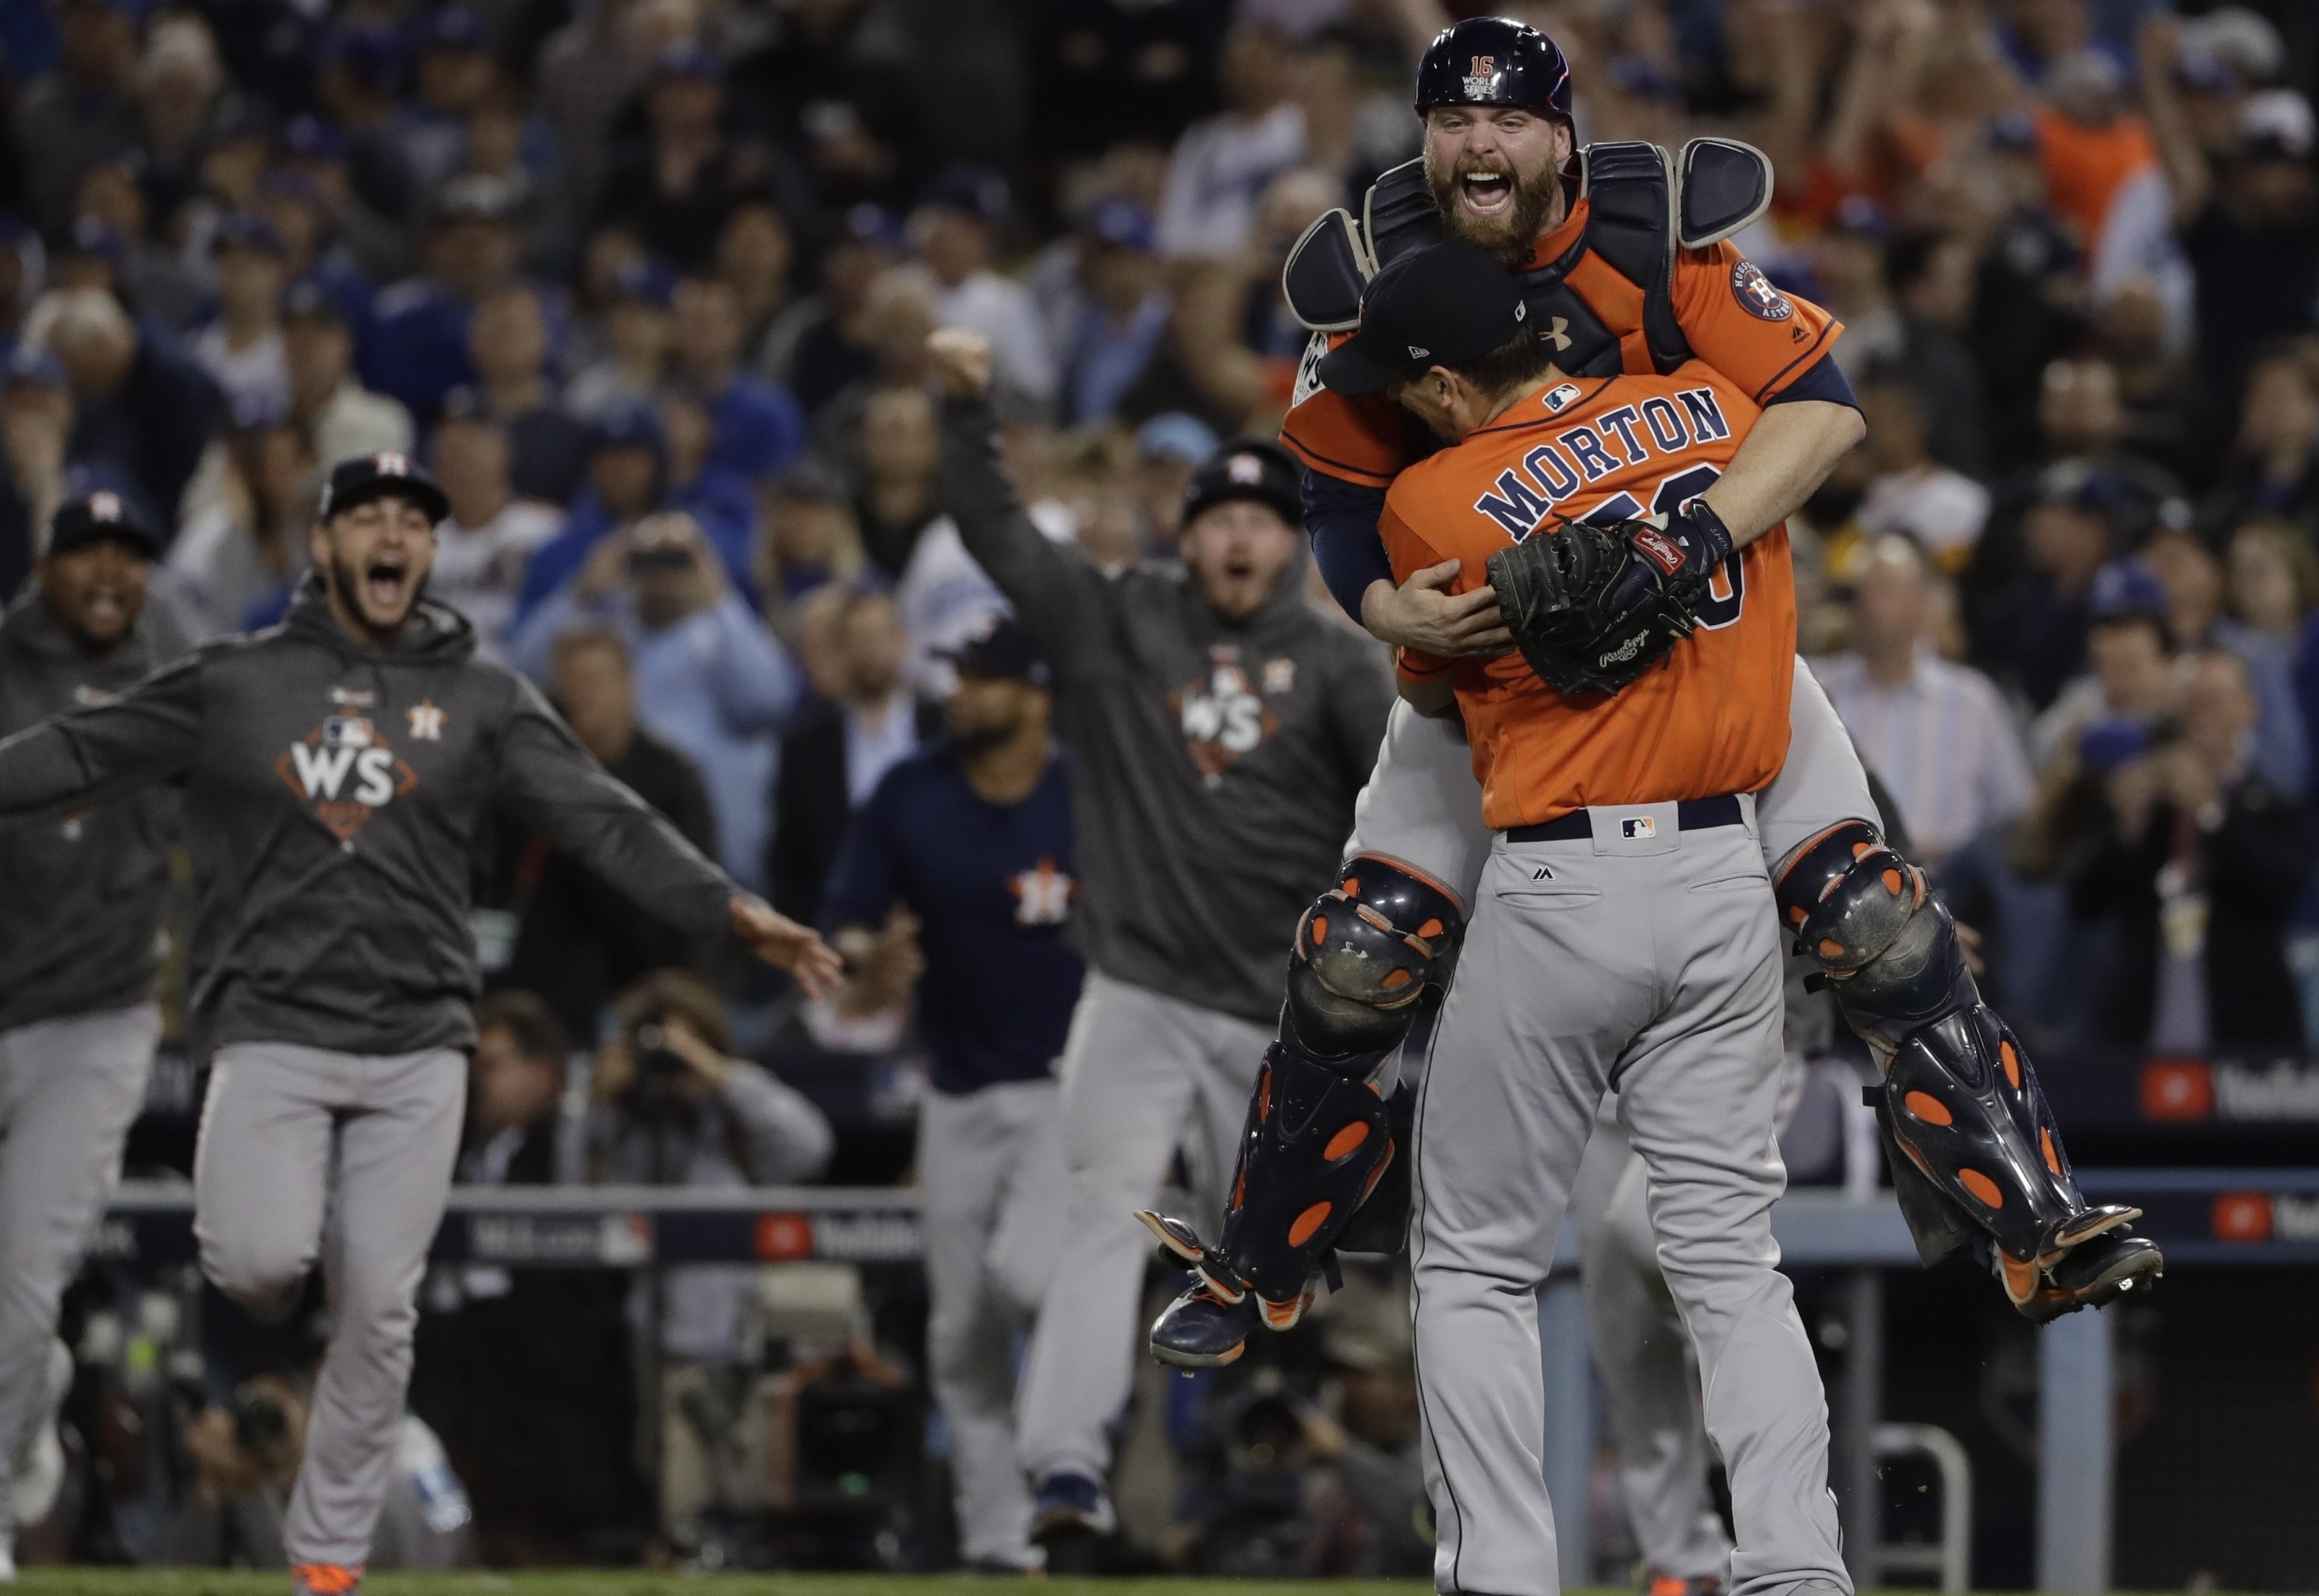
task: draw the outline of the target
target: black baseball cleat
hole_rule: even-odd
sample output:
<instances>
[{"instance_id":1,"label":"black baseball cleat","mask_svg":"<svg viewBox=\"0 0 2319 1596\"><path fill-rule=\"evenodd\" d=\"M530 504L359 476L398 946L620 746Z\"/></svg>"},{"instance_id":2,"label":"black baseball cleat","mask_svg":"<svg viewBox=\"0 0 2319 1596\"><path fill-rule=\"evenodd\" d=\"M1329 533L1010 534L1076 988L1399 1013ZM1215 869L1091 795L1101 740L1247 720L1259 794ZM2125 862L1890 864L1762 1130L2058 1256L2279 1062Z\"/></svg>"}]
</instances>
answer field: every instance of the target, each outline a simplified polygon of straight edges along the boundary
<instances>
[{"instance_id":1,"label":"black baseball cleat","mask_svg":"<svg viewBox=\"0 0 2319 1596\"><path fill-rule=\"evenodd\" d=\"M2017 1310L2034 1323L2042 1324L2085 1307L2101 1307L2136 1289L2147 1291L2163 1276L2163 1255L2153 1242L2123 1231L2114 1231L2071 1248L2056 1261L2041 1271L2037 1285L2025 1295L2017 1294L2000 1254L1999 1273Z\"/></svg>"},{"instance_id":2,"label":"black baseball cleat","mask_svg":"<svg viewBox=\"0 0 2319 1596\"><path fill-rule=\"evenodd\" d=\"M1195 1284L1160 1313L1150 1328L1150 1343L1156 1360L1187 1369L1219 1366L1232 1363L1243 1355L1249 1337L1259 1327L1259 1309L1252 1294L1244 1292L1235 1300L1226 1300L1205 1272L1194 1276Z\"/></svg>"}]
</instances>

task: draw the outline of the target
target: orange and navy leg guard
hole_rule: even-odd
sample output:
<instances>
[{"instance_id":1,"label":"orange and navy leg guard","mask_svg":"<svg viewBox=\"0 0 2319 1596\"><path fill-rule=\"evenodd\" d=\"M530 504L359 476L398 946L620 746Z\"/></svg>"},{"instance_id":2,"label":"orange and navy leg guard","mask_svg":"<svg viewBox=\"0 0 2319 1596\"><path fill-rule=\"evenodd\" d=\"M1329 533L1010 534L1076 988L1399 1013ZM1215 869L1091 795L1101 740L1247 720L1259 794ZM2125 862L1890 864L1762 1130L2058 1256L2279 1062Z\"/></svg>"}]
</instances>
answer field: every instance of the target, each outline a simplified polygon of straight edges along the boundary
<instances>
[{"instance_id":1,"label":"orange and navy leg guard","mask_svg":"<svg viewBox=\"0 0 2319 1596\"><path fill-rule=\"evenodd\" d=\"M1210 1249L1182 1224L1142 1215L1165 1247L1198 1273L1194 1288L1153 1327L1154 1350L1171 1362L1213 1363L1238 1356L1239 1343L1224 1322L1287 1329L1312 1302L1322 1270L1395 1158L1406 1122L1384 1095L1379 1078L1410 1030L1425 993L1446 978L1445 963L1464 927L1464 913L1454 894L1389 860L1363 854L1345 863L1338 884L1306 912L1292 951L1278 1039L1268 1048L1252 1096L1219 1244ZM1363 1231L1380 1230L1374 1214Z\"/></svg>"},{"instance_id":2,"label":"orange and navy leg guard","mask_svg":"<svg viewBox=\"0 0 2319 1596\"><path fill-rule=\"evenodd\" d=\"M1988 1261L2017 1308L2035 1319L2055 1292L2073 1299L2054 1312L2106 1301L2163 1267L2154 1246L2124 1233L2139 1209L2089 1206L2077 1186L2051 1114L2018 1037L1981 999L1950 915L1928 892L1923 876L1863 820L1833 826L1799 847L1780 867L1775 888L1780 911L1800 951L1818 962L1847 1023L1876 1053L1885 1073L1867 1096L1888 1141L1900 1205L1927 1264L1969 1248ZM2060 1270L2068 1253L2098 1239L2105 1242L2092 1284L2067 1285L2088 1269Z\"/></svg>"}]
</instances>

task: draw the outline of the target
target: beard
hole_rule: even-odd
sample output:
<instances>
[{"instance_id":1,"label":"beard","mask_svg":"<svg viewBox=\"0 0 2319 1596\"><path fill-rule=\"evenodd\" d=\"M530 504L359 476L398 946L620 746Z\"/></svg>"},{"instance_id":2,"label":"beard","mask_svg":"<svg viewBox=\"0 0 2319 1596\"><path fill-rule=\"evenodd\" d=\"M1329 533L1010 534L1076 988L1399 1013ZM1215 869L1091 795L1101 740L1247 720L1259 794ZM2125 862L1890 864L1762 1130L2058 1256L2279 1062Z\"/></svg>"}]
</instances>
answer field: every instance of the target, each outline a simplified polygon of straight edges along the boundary
<instances>
[{"instance_id":1,"label":"beard","mask_svg":"<svg viewBox=\"0 0 2319 1596\"><path fill-rule=\"evenodd\" d=\"M1560 175L1550 160L1534 173L1525 173L1500 158L1461 157L1450 171L1439 171L1429 155L1424 170L1447 237L1478 248L1511 270L1522 266L1559 190ZM1497 174L1510 178L1513 191L1511 202L1502 213L1488 217L1474 217L1459 202L1458 191L1464 178L1475 174Z\"/></svg>"}]
</instances>

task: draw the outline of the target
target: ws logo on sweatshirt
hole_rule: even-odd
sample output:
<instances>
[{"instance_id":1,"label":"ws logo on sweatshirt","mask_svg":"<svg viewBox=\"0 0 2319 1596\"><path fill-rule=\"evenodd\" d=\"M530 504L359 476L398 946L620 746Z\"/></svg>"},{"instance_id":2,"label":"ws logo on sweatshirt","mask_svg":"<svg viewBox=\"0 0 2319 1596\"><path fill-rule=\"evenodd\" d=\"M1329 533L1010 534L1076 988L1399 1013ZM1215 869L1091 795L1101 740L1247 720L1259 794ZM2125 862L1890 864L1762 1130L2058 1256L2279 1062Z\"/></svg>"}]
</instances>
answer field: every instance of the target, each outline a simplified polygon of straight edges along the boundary
<instances>
[{"instance_id":1,"label":"ws logo on sweatshirt","mask_svg":"<svg viewBox=\"0 0 2319 1596\"><path fill-rule=\"evenodd\" d=\"M416 771L380 736L370 719L356 714L333 714L277 760L275 770L289 789L341 843L349 842L377 810L416 787Z\"/></svg>"}]
</instances>

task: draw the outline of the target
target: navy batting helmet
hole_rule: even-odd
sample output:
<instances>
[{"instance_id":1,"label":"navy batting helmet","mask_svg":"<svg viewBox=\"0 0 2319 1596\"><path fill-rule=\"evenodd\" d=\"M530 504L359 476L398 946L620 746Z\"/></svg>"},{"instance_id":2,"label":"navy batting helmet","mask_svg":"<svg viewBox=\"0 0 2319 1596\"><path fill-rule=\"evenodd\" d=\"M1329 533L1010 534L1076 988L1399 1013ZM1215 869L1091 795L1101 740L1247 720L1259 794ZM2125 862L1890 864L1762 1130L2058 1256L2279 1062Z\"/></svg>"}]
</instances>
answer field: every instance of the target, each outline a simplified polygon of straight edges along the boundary
<instances>
[{"instance_id":1,"label":"navy batting helmet","mask_svg":"<svg viewBox=\"0 0 2319 1596\"><path fill-rule=\"evenodd\" d=\"M1421 115L1434 106L1501 104L1526 107L1568 120L1572 115L1569 65L1561 49L1538 29L1506 17L1481 16L1457 22L1438 34L1422 57L1416 76L1415 107Z\"/></svg>"}]
</instances>

